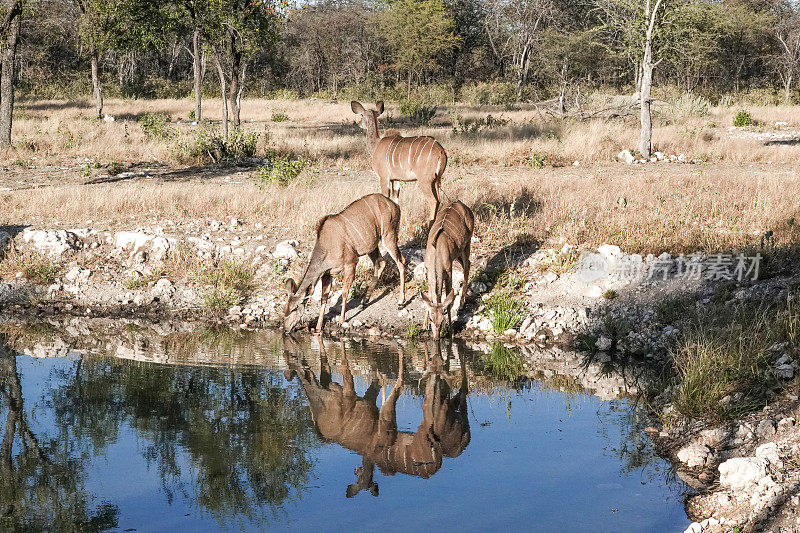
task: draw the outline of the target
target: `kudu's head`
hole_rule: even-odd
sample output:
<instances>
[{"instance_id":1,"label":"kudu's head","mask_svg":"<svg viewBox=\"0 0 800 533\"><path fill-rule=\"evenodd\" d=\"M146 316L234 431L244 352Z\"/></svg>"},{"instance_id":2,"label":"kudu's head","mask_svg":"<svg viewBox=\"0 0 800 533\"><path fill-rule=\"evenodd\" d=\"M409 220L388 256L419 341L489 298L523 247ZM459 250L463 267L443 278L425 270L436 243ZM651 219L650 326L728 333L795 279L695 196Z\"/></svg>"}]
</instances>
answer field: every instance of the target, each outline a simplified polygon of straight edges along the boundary
<instances>
[{"instance_id":1,"label":"kudu's head","mask_svg":"<svg viewBox=\"0 0 800 533\"><path fill-rule=\"evenodd\" d=\"M444 319L449 313L454 299L454 292L452 289L442 302L438 304L433 303L424 293L420 293L421 298L429 313L430 317L430 325L432 334L434 339L439 339L441 326Z\"/></svg>"},{"instance_id":2,"label":"kudu's head","mask_svg":"<svg viewBox=\"0 0 800 533\"><path fill-rule=\"evenodd\" d=\"M305 294L297 294L297 286L294 280L290 278L286 282L286 289L288 298L283 310L284 314L283 325L284 331L289 332L293 330L302 317L305 307L305 303L309 296L309 291Z\"/></svg>"},{"instance_id":3,"label":"kudu's head","mask_svg":"<svg viewBox=\"0 0 800 533\"><path fill-rule=\"evenodd\" d=\"M358 115L357 124L367 132L367 146L370 153L374 151L375 145L380 137L378 127L378 116L382 114L384 110L384 102L379 100L376 104L376 109L367 109L360 103L356 101L351 101L351 110Z\"/></svg>"}]
</instances>

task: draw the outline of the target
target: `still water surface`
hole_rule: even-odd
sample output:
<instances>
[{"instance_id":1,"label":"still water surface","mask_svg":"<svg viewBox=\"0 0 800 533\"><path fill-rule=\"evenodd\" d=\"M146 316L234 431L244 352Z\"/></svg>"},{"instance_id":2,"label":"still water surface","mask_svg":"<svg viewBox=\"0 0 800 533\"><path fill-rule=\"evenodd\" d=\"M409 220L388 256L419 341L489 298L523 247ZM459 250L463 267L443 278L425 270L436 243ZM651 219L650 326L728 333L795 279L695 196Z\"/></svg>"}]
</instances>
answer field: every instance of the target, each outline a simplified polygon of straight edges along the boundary
<instances>
[{"instance_id":1,"label":"still water surface","mask_svg":"<svg viewBox=\"0 0 800 533\"><path fill-rule=\"evenodd\" d=\"M451 345L381 345L365 343L283 339L278 335L241 336L234 339L185 335L158 342L129 333L90 341L91 349L31 347L35 340L0 337L0 529L64 529L136 531L292 530L469 531L501 528L548 531L679 531L688 525L682 502L686 488L673 474L667 462L656 456L643 430L646 421L628 399L602 400L583 391L570 380L502 382L491 375L481 353Z\"/></svg>"}]
</instances>

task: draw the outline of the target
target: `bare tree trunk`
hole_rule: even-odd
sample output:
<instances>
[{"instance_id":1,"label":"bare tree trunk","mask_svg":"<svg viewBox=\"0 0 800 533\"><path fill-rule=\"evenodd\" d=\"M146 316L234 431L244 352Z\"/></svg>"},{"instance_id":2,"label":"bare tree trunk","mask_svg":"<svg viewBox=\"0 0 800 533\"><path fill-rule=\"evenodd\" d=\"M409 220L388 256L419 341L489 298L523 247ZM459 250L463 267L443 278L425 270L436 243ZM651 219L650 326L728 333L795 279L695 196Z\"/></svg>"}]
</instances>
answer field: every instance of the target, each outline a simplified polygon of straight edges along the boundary
<instances>
[{"instance_id":1,"label":"bare tree trunk","mask_svg":"<svg viewBox=\"0 0 800 533\"><path fill-rule=\"evenodd\" d=\"M650 8L651 4L650 0L647 0L645 15L649 20L646 32L644 53L642 63L642 72L640 96L641 110L640 117L641 129L638 150L642 156L649 158L651 153L652 127L651 104L651 92L653 71L657 63L653 63L652 52L652 48L653 34L657 17L658 10L662 0L657 0L651 11Z\"/></svg>"},{"instance_id":2,"label":"bare tree trunk","mask_svg":"<svg viewBox=\"0 0 800 533\"><path fill-rule=\"evenodd\" d=\"M640 95L640 102L641 106L640 117L641 129L638 150L642 156L649 157L651 150L652 129L651 106L651 97L652 75L654 66L652 62L651 51L651 42L648 41L645 48Z\"/></svg>"},{"instance_id":3,"label":"bare tree trunk","mask_svg":"<svg viewBox=\"0 0 800 533\"><path fill-rule=\"evenodd\" d=\"M202 76L202 70L200 44L200 33L199 28L195 28L193 35L193 56L195 104L195 120L199 123L202 119L202 98L201 94Z\"/></svg>"},{"instance_id":4,"label":"bare tree trunk","mask_svg":"<svg viewBox=\"0 0 800 533\"><path fill-rule=\"evenodd\" d=\"M97 118L101 118L103 115L103 100L102 89L99 74L99 55L97 51L93 51L91 55L91 71L93 94L95 100L96 114Z\"/></svg>"},{"instance_id":5,"label":"bare tree trunk","mask_svg":"<svg viewBox=\"0 0 800 533\"><path fill-rule=\"evenodd\" d=\"M16 0L11 2L5 1L8 12L6 19L6 24L7 33L5 46L2 55L2 61L0 77L0 146L5 147L11 146L11 136L13 115L15 70L15 56L20 33L22 10L20 2Z\"/></svg>"},{"instance_id":6,"label":"bare tree trunk","mask_svg":"<svg viewBox=\"0 0 800 533\"><path fill-rule=\"evenodd\" d=\"M789 73L786 79L785 86L785 102L788 104L792 103L791 102L791 87L793 79L793 77L792 73Z\"/></svg>"},{"instance_id":7,"label":"bare tree trunk","mask_svg":"<svg viewBox=\"0 0 800 533\"><path fill-rule=\"evenodd\" d=\"M221 62L218 57L215 57L215 63L220 83L222 103L222 129L224 142L227 143L229 138L228 133L228 109L227 86L224 70Z\"/></svg>"}]
</instances>

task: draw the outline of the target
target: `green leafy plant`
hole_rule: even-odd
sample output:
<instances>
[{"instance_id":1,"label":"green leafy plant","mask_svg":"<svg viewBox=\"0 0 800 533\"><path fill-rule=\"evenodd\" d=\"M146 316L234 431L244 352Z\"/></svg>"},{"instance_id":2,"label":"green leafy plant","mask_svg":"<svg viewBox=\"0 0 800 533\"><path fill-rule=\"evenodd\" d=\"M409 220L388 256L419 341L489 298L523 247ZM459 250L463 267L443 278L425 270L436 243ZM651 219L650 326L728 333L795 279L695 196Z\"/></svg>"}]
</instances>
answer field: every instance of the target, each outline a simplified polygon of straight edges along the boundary
<instances>
[{"instance_id":1,"label":"green leafy plant","mask_svg":"<svg viewBox=\"0 0 800 533\"><path fill-rule=\"evenodd\" d=\"M736 127L741 127L748 126L752 125L752 118L750 112L746 110L740 110L737 114L734 119L733 125Z\"/></svg>"},{"instance_id":2,"label":"green leafy plant","mask_svg":"<svg viewBox=\"0 0 800 533\"><path fill-rule=\"evenodd\" d=\"M138 121L146 137L150 139L170 140L177 137L177 131L169 125L170 119L168 115L159 113L147 113L140 117Z\"/></svg>"},{"instance_id":3,"label":"green leafy plant","mask_svg":"<svg viewBox=\"0 0 800 533\"><path fill-rule=\"evenodd\" d=\"M309 165L310 161L302 156L293 157L287 154L279 155L273 151L269 152L265 161L256 171L254 178L257 184L261 186L265 186L271 184L276 184L285 187L299 176L304 169Z\"/></svg>"},{"instance_id":4,"label":"green leafy plant","mask_svg":"<svg viewBox=\"0 0 800 533\"><path fill-rule=\"evenodd\" d=\"M272 122L284 122L289 120L289 117L285 112L281 111L273 111L271 118Z\"/></svg>"},{"instance_id":5,"label":"green leafy plant","mask_svg":"<svg viewBox=\"0 0 800 533\"><path fill-rule=\"evenodd\" d=\"M513 296L510 290L506 289L502 289L494 292L486 303L486 308L488 312L491 325L494 331L501 334L507 330L515 327L522 320L524 309L522 305Z\"/></svg>"},{"instance_id":6,"label":"green leafy plant","mask_svg":"<svg viewBox=\"0 0 800 533\"><path fill-rule=\"evenodd\" d=\"M406 98L401 101L400 106L400 110L401 114L406 115L416 124L423 125L428 125L434 117L437 111L438 107L425 105L422 101L411 98Z\"/></svg>"}]
</instances>

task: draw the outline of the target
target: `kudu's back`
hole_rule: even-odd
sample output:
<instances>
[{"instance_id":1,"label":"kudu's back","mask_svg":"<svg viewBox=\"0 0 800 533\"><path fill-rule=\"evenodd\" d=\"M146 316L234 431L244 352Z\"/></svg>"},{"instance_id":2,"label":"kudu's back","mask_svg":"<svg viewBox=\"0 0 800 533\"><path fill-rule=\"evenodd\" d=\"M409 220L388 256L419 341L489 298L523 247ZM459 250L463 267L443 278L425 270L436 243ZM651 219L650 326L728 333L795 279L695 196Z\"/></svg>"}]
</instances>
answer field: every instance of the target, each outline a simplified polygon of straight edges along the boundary
<instances>
[{"instance_id":1,"label":"kudu's back","mask_svg":"<svg viewBox=\"0 0 800 533\"><path fill-rule=\"evenodd\" d=\"M373 168L379 176L386 175L398 180L407 181L423 179L428 177L432 180L440 179L446 167L447 161L446 152L439 142L430 136L405 137L398 134L382 137L373 153L372 160Z\"/></svg>"},{"instance_id":2,"label":"kudu's back","mask_svg":"<svg viewBox=\"0 0 800 533\"><path fill-rule=\"evenodd\" d=\"M353 249L357 255L364 255L374 250L383 237L392 232L396 233L399 229L400 215L400 208L396 203L381 194L375 193L363 197L353 202L338 213L327 215L320 220L317 227L317 246L330 247L343 241Z\"/></svg>"}]
</instances>

